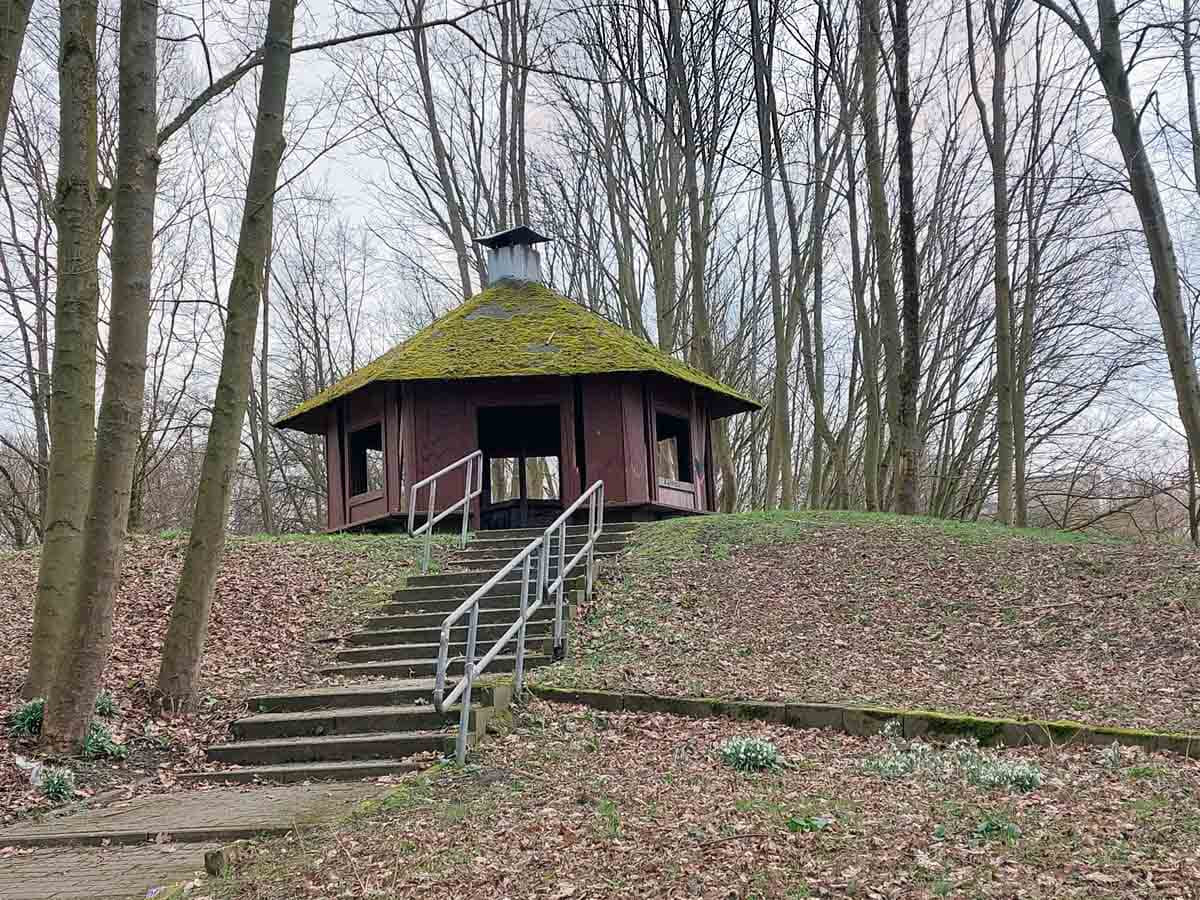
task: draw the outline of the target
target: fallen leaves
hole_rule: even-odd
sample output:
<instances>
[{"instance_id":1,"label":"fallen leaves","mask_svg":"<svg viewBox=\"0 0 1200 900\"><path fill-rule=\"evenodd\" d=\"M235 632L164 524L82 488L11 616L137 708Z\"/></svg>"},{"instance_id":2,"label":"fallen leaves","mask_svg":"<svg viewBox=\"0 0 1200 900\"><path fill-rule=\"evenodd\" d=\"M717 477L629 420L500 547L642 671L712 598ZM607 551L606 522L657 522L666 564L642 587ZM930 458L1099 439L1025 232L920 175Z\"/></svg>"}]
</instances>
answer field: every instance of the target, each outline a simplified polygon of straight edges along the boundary
<instances>
[{"instance_id":1,"label":"fallen leaves","mask_svg":"<svg viewBox=\"0 0 1200 900\"><path fill-rule=\"evenodd\" d=\"M798 516L783 540L761 540L712 558L696 558L707 531L728 527L720 520L745 519L741 529L777 527L776 517L716 517L691 527L697 540L664 552L659 544L639 538L629 555L610 569L596 600L575 617L572 659L565 665L539 670L531 677L548 684L725 698L875 704L1184 731L1200 731L1200 684L1193 675L1200 663L1200 554L1174 544L1060 543L1000 531L825 514Z\"/></svg>"},{"instance_id":2,"label":"fallen leaves","mask_svg":"<svg viewBox=\"0 0 1200 900\"><path fill-rule=\"evenodd\" d=\"M118 717L109 723L130 749L129 759L122 762L71 760L82 797L102 793L116 802L140 793L177 789L176 774L184 770L213 767L203 756L206 744L226 739L229 721L244 713L244 697L265 689L314 683L325 652L312 643L319 638L351 631L371 606L402 582L416 557L412 542L398 535L231 537L218 574L202 675L202 699L196 711L168 718L155 712L152 695L176 582L186 549L186 539L134 535L128 541L114 616L113 641L103 686L117 701ZM0 714L6 715L20 703L19 692L26 668L39 554L32 550L0 557ZM14 752L31 753L31 744L18 745L0 725L0 814L4 821L47 805L15 763Z\"/></svg>"},{"instance_id":3,"label":"fallen leaves","mask_svg":"<svg viewBox=\"0 0 1200 900\"><path fill-rule=\"evenodd\" d=\"M880 778L866 764L889 748L885 741L757 723L618 713L532 701L516 718L508 738L485 741L464 771L447 766L406 778L376 812L323 833L260 843L236 877L216 891L230 900L282 900L295 897L493 897L508 900L594 900L613 897L671 898L916 897L944 896L1005 897L1188 896L1200 875L1200 764L1127 752L1119 769L1108 765L1101 750L1005 750L1005 756L1037 765L1050 777L1029 795L979 787L960 779ZM717 748L735 734L767 739L778 746L787 764L773 771L743 775L722 761ZM1158 773L1151 781L1130 774L1150 760Z\"/></svg>"}]
</instances>

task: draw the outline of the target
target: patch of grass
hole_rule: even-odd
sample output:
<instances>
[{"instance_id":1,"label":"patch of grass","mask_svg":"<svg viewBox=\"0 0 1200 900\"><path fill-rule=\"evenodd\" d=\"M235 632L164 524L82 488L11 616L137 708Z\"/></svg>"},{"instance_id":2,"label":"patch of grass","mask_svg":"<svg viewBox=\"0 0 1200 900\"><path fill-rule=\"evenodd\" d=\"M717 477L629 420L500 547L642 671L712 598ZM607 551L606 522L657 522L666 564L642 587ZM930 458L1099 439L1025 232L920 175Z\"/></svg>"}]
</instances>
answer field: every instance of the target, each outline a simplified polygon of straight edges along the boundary
<instances>
[{"instance_id":1,"label":"patch of grass","mask_svg":"<svg viewBox=\"0 0 1200 900\"><path fill-rule=\"evenodd\" d=\"M810 816L790 816L785 823L787 830L792 833L805 833L822 831L831 826L835 821L832 816L824 815Z\"/></svg>"},{"instance_id":2,"label":"patch of grass","mask_svg":"<svg viewBox=\"0 0 1200 900\"><path fill-rule=\"evenodd\" d=\"M106 718L114 718L118 713L118 707L114 698L107 691L103 691L96 697L95 708L95 713L100 716Z\"/></svg>"},{"instance_id":3,"label":"patch of grass","mask_svg":"<svg viewBox=\"0 0 1200 900\"><path fill-rule=\"evenodd\" d=\"M1169 772L1166 767L1155 765L1138 765L1129 767L1125 770L1127 775L1131 778L1136 780L1151 779L1161 777Z\"/></svg>"},{"instance_id":4,"label":"patch of grass","mask_svg":"<svg viewBox=\"0 0 1200 900\"><path fill-rule=\"evenodd\" d=\"M9 734L14 737L23 738L37 737L41 732L44 715L44 708L45 702L43 698L35 698L23 704L8 717Z\"/></svg>"},{"instance_id":5,"label":"patch of grass","mask_svg":"<svg viewBox=\"0 0 1200 900\"><path fill-rule=\"evenodd\" d=\"M39 791L49 800L56 805L64 803L73 798L75 791L75 780L73 772L69 768L59 767L47 767L42 771Z\"/></svg>"},{"instance_id":6,"label":"patch of grass","mask_svg":"<svg viewBox=\"0 0 1200 900\"><path fill-rule=\"evenodd\" d=\"M116 741L107 727L99 723L93 722L90 726L83 742L82 749L83 756L88 759L107 758L121 760L128 757L128 747Z\"/></svg>"},{"instance_id":7,"label":"patch of grass","mask_svg":"<svg viewBox=\"0 0 1200 900\"><path fill-rule=\"evenodd\" d=\"M597 806L597 813L601 823L601 829L605 836L612 840L620 837L621 821L616 804L611 798L606 797L601 799Z\"/></svg>"},{"instance_id":8,"label":"patch of grass","mask_svg":"<svg viewBox=\"0 0 1200 900\"><path fill-rule=\"evenodd\" d=\"M767 544L785 544L802 540L816 529L836 525L884 526L910 530L928 529L968 544L984 544L1000 540L1025 539L1058 544L1072 544L1116 541L1110 537L1047 529L1011 528L991 523L964 522L929 517L848 511L801 510L721 514L702 517L669 519L638 529L631 541L635 560L651 564L659 561L710 558L725 559L736 549Z\"/></svg>"},{"instance_id":9,"label":"patch of grass","mask_svg":"<svg viewBox=\"0 0 1200 900\"><path fill-rule=\"evenodd\" d=\"M754 772L777 769L781 763L780 753L772 742L758 738L737 736L727 740L717 749L724 762L740 772Z\"/></svg>"},{"instance_id":10,"label":"patch of grass","mask_svg":"<svg viewBox=\"0 0 1200 900\"><path fill-rule=\"evenodd\" d=\"M982 843L994 841L999 841L1007 845L1015 844L1022 834L1020 827L1001 813L986 813L976 825L972 835L975 841Z\"/></svg>"}]
</instances>

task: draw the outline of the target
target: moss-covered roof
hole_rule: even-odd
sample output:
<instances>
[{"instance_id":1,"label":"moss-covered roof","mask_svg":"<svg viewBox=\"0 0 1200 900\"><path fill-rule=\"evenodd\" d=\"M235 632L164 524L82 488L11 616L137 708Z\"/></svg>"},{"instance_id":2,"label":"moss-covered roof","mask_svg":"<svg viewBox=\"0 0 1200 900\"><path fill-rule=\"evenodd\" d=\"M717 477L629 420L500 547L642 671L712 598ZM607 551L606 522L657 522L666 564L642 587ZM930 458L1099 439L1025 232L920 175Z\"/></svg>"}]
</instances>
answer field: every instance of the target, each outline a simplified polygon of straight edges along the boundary
<instances>
[{"instance_id":1,"label":"moss-covered roof","mask_svg":"<svg viewBox=\"0 0 1200 900\"><path fill-rule=\"evenodd\" d=\"M304 427L301 418L336 399L372 383L386 381L439 380L538 375L564 376L618 372L658 372L712 391L726 401L720 405L723 414L760 408L759 404L709 376L664 353L646 341L542 285L508 280L491 285L407 340L296 407L275 424L281 427Z\"/></svg>"}]
</instances>

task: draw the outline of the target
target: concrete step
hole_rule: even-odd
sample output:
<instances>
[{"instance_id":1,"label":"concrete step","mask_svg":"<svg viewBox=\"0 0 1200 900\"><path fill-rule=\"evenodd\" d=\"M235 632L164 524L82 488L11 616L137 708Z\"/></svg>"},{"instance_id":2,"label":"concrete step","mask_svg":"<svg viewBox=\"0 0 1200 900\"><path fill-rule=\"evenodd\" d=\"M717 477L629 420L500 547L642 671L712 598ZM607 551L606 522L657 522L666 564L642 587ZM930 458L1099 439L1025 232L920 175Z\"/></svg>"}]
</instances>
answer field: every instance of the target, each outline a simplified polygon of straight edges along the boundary
<instances>
[{"instance_id":1,"label":"concrete step","mask_svg":"<svg viewBox=\"0 0 1200 900\"><path fill-rule=\"evenodd\" d=\"M354 646L389 644L413 644L428 643L437 644L440 640L440 628L436 627L426 628L386 629L358 631L346 636L344 640L347 645ZM526 632L528 637L537 637L548 635L552 629L551 619L547 618L533 620L526 624ZM477 637L481 641L495 641L507 630L507 624L479 625ZM466 641L467 625L451 628L450 637L452 641L457 643Z\"/></svg>"},{"instance_id":2,"label":"concrete step","mask_svg":"<svg viewBox=\"0 0 1200 900\"><path fill-rule=\"evenodd\" d=\"M441 587L457 587L461 591L465 590L464 597L472 593L473 589L482 586L498 571L494 569L490 571L482 570L465 570L429 575L410 576L406 582L406 591L416 588ZM507 585L509 590L519 589L522 571L518 570L512 572L492 589L498 591L503 590L502 585Z\"/></svg>"},{"instance_id":3,"label":"concrete step","mask_svg":"<svg viewBox=\"0 0 1200 900\"><path fill-rule=\"evenodd\" d=\"M404 588L394 591L389 598L390 602L404 603L423 600L464 599L472 593L475 587L482 585L488 578L482 576L476 585L454 584ZM499 583L489 592L489 596L499 596L518 597L520 592L520 580Z\"/></svg>"},{"instance_id":4,"label":"concrete step","mask_svg":"<svg viewBox=\"0 0 1200 900\"><path fill-rule=\"evenodd\" d=\"M519 540L496 540L482 539L471 541L465 549L455 551L453 559L456 561L476 555L499 555L506 554L509 559L527 546L528 542ZM608 552L618 552L626 547L628 543L624 535L613 536L602 535L595 545L596 549ZM571 553L583 547L585 542L582 538L576 539L569 538L566 545ZM557 554L557 541L552 551Z\"/></svg>"},{"instance_id":5,"label":"concrete step","mask_svg":"<svg viewBox=\"0 0 1200 900\"><path fill-rule=\"evenodd\" d=\"M341 650L334 655L338 663L351 663L375 661L387 661L420 658L427 656L437 657L440 645L437 641L423 644L402 643L390 645L386 644L370 645ZM543 653L550 651L551 634L545 633L540 635L526 636L526 652ZM448 653L451 659L466 656L466 642L448 643ZM477 643L477 656L487 652L504 631L500 630L495 639L488 640L480 638ZM517 642L515 635L506 648L511 654L516 652Z\"/></svg>"},{"instance_id":6,"label":"concrete step","mask_svg":"<svg viewBox=\"0 0 1200 900\"><path fill-rule=\"evenodd\" d=\"M370 631L415 628L440 627L445 619L447 612L434 612L402 613L372 617L366 621L366 629ZM479 615L479 625L488 625L511 624L521 614L518 606L514 605L508 608L481 608ZM544 605L532 614L531 621L540 621L554 618L554 605Z\"/></svg>"},{"instance_id":7,"label":"concrete step","mask_svg":"<svg viewBox=\"0 0 1200 900\"><path fill-rule=\"evenodd\" d=\"M259 782L292 783L306 781L348 781L402 774L427 768L426 764L397 759L373 759L328 762L295 763L246 767L208 772L198 771L181 773L178 777L180 782L236 783L240 784Z\"/></svg>"},{"instance_id":8,"label":"concrete step","mask_svg":"<svg viewBox=\"0 0 1200 900\"><path fill-rule=\"evenodd\" d=\"M247 709L254 713L280 713L373 706L406 705L421 701L430 702L435 684L432 678L419 678L365 683L358 685L316 687L295 691L260 695L247 699Z\"/></svg>"},{"instance_id":9,"label":"concrete step","mask_svg":"<svg viewBox=\"0 0 1200 900\"><path fill-rule=\"evenodd\" d=\"M456 708L451 712L438 713L430 703L421 704L353 707L340 709L260 714L239 719L231 723L231 732L237 741L246 741L372 733L439 731L456 722L460 711Z\"/></svg>"},{"instance_id":10,"label":"concrete step","mask_svg":"<svg viewBox=\"0 0 1200 900\"><path fill-rule=\"evenodd\" d=\"M210 746L207 750L208 757L217 762L241 765L274 765L278 764L375 759L399 759L420 753L432 752L445 753L453 748L454 737L451 732L442 730L425 731L385 732L362 734L256 740Z\"/></svg>"},{"instance_id":11,"label":"concrete step","mask_svg":"<svg viewBox=\"0 0 1200 900\"><path fill-rule=\"evenodd\" d=\"M321 670L322 675L353 677L375 676L392 677L409 677L435 675L437 667L436 657L431 656L426 658L402 659L383 661L339 664ZM486 673L509 672L513 670L516 657L510 654L497 656L488 666ZM536 653L527 653L525 659L526 668L530 669L549 664L551 657ZM454 677L463 673L463 659L449 661L448 673Z\"/></svg>"},{"instance_id":12,"label":"concrete step","mask_svg":"<svg viewBox=\"0 0 1200 900\"><path fill-rule=\"evenodd\" d=\"M390 603L377 608L377 616L373 617L390 616L429 613L438 613L444 618L463 604L467 598L454 598L440 601L420 601L412 603ZM478 600L480 612L508 609L518 610L520 605L520 597L494 597L487 595ZM565 601L568 605L573 602L575 592L568 592L565 596ZM535 593L531 591L527 601L531 607L535 601ZM541 608L534 613L535 618L546 607L545 603ZM553 596L547 599L553 603Z\"/></svg>"},{"instance_id":13,"label":"concrete step","mask_svg":"<svg viewBox=\"0 0 1200 900\"><path fill-rule=\"evenodd\" d=\"M543 528L515 528L511 529L498 529L481 531L474 533L475 537L482 539L525 539L526 543L545 532ZM639 523L623 522L605 522L602 527L602 533L611 534L621 533L628 534L640 527ZM568 537L587 534L586 511L583 516L585 524L576 524L568 525L566 529Z\"/></svg>"},{"instance_id":14,"label":"concrete step","mask_svg":"<svg viewBox=\"0 0 1200 900\"><path fill-rule=\"evenodd\" d=\"M498 556L494 557L484 557L452 562L451 565L456 567L460 566L474 570L495 572L508 563L511 557ZM586 574L586 560L581 560L572 571L572 576L581 576ZM618 554L614 552L604 553L597 552L593 555L596 561L613 558ZM558 570L557 557L547 571L551 579L557 576ZM536 568L531 571L531 583L536 583ZM569 563L576 551L571 551L565 559Z\"/></svg>"},{"instance_id":15,"label":"concrete step","mask_svg":"<svg viewBox=\"0 0 1200 900\"><path fill-rule=\"evenodd\" d=\"M464 597L439 600L423 600L404 602L394 602L385 604L375 609L380 615L399 615L426 612L439 612L444 616L459 607L468 598ZM507 596L495 597L489 594L479 599L480 611L494 609L519 608L520 600L519 596ZM534 601L535 590L531 588L528 601L531 605Z\"/></svg>"}]
</instances>

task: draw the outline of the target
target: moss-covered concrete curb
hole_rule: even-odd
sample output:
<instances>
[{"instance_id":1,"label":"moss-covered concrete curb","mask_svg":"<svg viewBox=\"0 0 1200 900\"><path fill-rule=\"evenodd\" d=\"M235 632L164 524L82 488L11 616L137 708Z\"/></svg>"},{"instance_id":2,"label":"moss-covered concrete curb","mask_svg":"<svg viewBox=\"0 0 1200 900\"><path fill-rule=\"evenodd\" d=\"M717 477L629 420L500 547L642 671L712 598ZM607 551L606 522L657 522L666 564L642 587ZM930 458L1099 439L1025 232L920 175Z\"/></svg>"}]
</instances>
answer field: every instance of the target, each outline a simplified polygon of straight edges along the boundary
<instances>
[{"instance_id":1,"label":"moss-covered concrete curb","mask_svg":"<svg viewBox=\"0 0 1200 900\"><path fill-rule=\"evenodd\" d=\"M941 742L974 736L982 746L1019 746L1030 744L1055 747L1070 744L1086 746L1108 746L1114 742L1155 752L1167 752L1190 758L1200 757L1200 734L1166 733L1063 721L1022 720L949 714L899 708L809 703L734 701L705 698L665 696L531 685L530 692L547 701L579 704L608 711L668 713L696 718L717 717L762 721L802 728L831 729L858 736L877 735L889 721L901 722L905 737Z\"/></svg>"}]
</instances>

